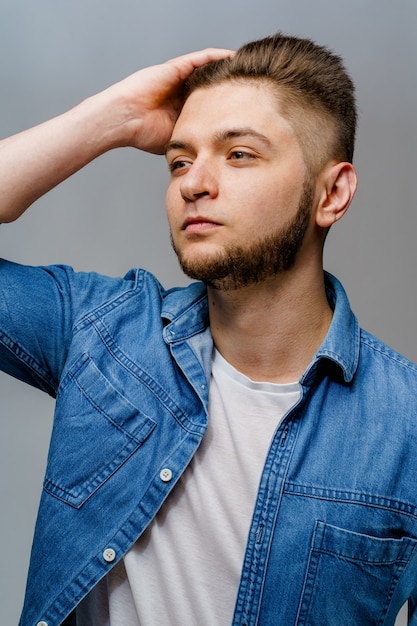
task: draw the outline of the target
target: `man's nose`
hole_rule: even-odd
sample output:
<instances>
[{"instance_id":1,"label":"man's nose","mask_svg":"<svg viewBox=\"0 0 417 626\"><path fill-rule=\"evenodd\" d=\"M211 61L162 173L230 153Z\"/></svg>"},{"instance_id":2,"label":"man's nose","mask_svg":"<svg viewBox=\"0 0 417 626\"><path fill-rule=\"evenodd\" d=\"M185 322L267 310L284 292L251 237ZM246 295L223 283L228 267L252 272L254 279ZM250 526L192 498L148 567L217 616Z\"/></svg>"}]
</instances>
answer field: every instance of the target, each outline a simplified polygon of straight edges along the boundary
<instances>
[{"instance_id":1,"label":"man's nose","mask_svg":"<svg viewBox=\"0 0 417 626\"><path fill-rule=\"evenodd\" d=\"M206 161L199 161L197 158L190 167L188 171L183 175L180 188L182 197L188 201L194 201L204 196L215 197L218 192L218 187L217 176L213 165Z\"/></svg>"}]
</instances>

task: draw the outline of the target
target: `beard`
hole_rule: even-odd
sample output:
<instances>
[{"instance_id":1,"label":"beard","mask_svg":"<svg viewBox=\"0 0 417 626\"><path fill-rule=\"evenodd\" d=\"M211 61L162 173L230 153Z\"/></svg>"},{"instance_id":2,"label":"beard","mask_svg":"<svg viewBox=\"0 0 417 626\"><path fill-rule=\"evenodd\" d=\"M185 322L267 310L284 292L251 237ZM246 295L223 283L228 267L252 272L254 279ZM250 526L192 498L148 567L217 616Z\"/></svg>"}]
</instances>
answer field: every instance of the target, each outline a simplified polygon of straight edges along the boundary
<instances>
[{"instance_id":1,"label":"beard","mask_svg":"<svg viewBox=\"0 0 417 626\"><path fill-rule=\"evenodd\" d=\"M171 234L171 242L183 272L192 279L200 280L208 286L219 290L228 291L234 290L261 282L293 267L298 252L304 239L310 220L314 188L310 181L304 184L303 191L296 215L278 230L262 237L247 245L235 245L229 247L215 256L209 256L202 258L188 259L176 247Z\"/></svg>"}]
</instances>

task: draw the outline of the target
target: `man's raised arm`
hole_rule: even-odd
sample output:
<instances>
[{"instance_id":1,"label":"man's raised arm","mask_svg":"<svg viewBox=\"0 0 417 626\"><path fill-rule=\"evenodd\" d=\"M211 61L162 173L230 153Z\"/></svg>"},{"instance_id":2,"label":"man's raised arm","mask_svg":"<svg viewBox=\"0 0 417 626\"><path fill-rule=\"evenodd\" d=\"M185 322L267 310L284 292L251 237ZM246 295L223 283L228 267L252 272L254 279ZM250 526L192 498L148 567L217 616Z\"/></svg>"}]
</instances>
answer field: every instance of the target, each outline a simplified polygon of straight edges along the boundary
<instances>
[{"instance_id":1,"label":"man's raised arm","mask_svg":"<svg viewBox=\"0 0 417 626\"><path fill-rule=\"evenodd\" d=\"M231 55L231 51L220 49L207 49L178 57L163 64L141 70L98 94L87 99L71 110L49 121L0 142L0 222L10 222L18 218L31 204L48 191L102 154L113 148L129 146L160 155L171 135L173 127L182 106L182 87L185 80L195 68L208 62Z\"/></svg>"}]
</instances>

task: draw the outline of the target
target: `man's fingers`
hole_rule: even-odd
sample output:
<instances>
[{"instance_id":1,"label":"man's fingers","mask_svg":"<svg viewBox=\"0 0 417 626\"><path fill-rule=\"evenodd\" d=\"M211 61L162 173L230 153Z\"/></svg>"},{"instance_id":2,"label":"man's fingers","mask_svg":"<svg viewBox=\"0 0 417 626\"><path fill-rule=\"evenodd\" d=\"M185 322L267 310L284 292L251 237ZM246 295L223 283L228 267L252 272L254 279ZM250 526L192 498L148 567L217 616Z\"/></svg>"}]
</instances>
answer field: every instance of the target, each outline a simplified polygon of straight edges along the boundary
<instances>
[{"instance_id":1,"label":"man's fingers","mask_svg":"<svg viewBox=\"0 0 417 626\"><path fill-rule=\"evenodd\" d=\"M233 56L234 52L233 50L217 48L208 48L206 49L186 54L175 58L168 61L168 63L175 65L180 75L180 79L184 80L191 74L194 69L212 61Z\"/></svg>"}]
</instances>

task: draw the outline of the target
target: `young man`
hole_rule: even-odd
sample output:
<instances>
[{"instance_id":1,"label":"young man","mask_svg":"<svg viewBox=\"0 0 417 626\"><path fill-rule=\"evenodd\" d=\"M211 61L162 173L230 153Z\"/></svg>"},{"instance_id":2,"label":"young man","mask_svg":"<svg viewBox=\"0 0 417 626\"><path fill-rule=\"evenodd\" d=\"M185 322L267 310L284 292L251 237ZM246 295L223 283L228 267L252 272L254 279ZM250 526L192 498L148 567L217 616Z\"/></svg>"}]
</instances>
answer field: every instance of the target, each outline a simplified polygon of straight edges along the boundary
<instances>
[{"instance_id":1,"label":"young man","mask_svg":"<svg viewBox=\"0 0 417 626\"><path fill-rule=\"evenodd\" d=\"M151 274L133 269L122 279L73 272L67 267L28 268L3 261L0 265L0 359L3 370L57 397L55 420L31 562L22 624L96 626L190 625L393 624L400 608L408 599L412 624L417 586L417 498L414 481L417 462L416 367L359 328L339 281L323 272L322 251L328 229L343 216L356 190L356 176L352 162L356 115L352 84L338 57L309 41L279 35L243 46L234 56L223 50L191 54L139 72L56 119L1 143L1 222L14 220L38 197L105 151L124 144L166 155L171 176L166 202L172 241L184 271L199 282L166 292Z\"/></svg>"}]
</instances>

